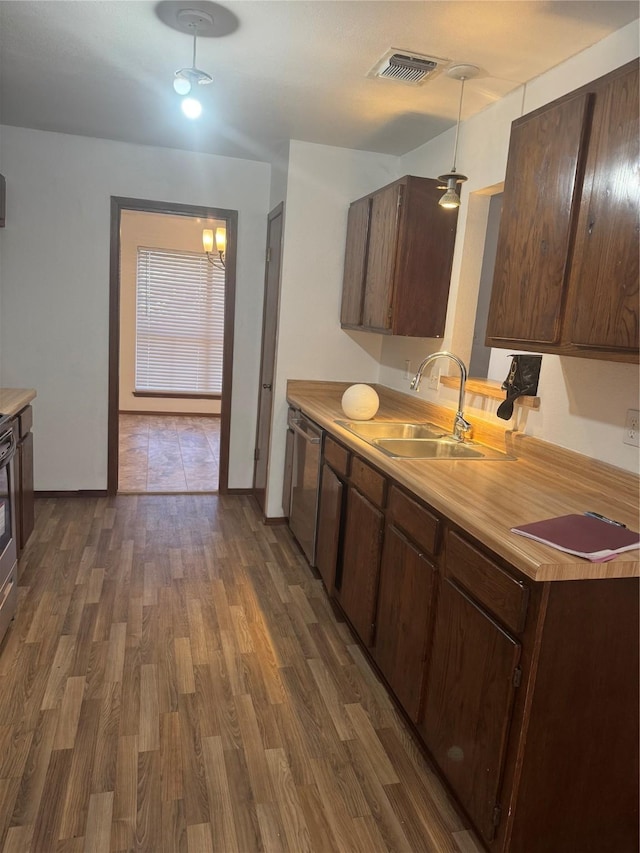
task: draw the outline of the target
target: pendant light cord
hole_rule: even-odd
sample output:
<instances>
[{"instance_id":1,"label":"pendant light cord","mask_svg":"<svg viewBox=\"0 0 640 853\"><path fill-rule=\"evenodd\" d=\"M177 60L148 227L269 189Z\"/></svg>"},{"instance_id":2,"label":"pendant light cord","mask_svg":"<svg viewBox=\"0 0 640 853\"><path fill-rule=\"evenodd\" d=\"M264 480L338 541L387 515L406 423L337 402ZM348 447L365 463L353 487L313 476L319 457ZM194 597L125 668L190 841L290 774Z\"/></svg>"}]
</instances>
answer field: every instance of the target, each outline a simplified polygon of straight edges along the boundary
<instances>
[{"instance_id":1,"label":"pendant light cord","mask_svg":"<svg viewBox=\"0 0 640 853\"><path fill-rule=\"evenodd\" d=\"M457 123L454 147L454 151L452 171L454 174L456 171L456 167L459 133L461 118L461 113L463 100L464 88L466 77L460 77L461 83L461 90Z\"/></svg>"},{"instance_id":2,"label":"pendant light cord","mask_svg":"<svg viewBox=\"0 0 640 853\"><path fill-rule=\"evenodd\" d=\"M193 53L192 68L196 69L196 49L197 31L197 27L194 27Z\"/></svg>"}]
</instances>

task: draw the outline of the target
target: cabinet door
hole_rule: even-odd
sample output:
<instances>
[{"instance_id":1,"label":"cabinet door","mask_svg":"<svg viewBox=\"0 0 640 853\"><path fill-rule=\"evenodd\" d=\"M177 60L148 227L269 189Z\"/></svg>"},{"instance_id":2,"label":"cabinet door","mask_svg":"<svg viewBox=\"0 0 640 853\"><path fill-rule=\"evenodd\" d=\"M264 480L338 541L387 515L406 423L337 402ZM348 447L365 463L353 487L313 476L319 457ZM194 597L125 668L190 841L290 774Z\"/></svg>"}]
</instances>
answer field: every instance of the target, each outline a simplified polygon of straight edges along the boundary
<instances>
[{"instance_id":1,"label":"cabinet door","mask_svg":"<svg viewBox=\"0 0 640 853\"><path fill-rule=\"evenodd\" d=\"M493 285L487 328L487 345L506 346L501 341L553 344L559 343L566 282L577 176L582 158L590 95L584 94L534 113L512 127Z\"/></svg>"},{"instance_id":2,"label":"cabinet door","mask_svg":"<svg viewBox=\"0 0 640 853\"><path fill-rule=\"evenodd\" d=\"M495 831L500 779L513 704L515 675L521 647L451 582L446 579L442 585L437 608L426 688L424 719L420 728L428 748L462 804L485 840L490 841Z\"/></svg>"},{"instance_id":3,"label":"cabinet door","mask_svg":"<svg viewBox=\"0 0 640 853\"><path fill-rule=\"evenodd\" d=\"M401 200L404 188L402 184L394 184L373 195L372 201L368 256L363 313L363 325L368 328L386 330L391 327L391 316Z\"/></svg>"},{"instance_id":4,"label":"cabinet door","mask_svg":"<svg viewBox=\"0 0 640 853\"><path fill-rule=\"evenodd\" d=\"M418 721L425 666L425 662L435 587L436 571L432 563L392 525L388 525L385 532L385 540L380 575L374 654L375 659L401 704L414 722Z\"/></svg>"},{"instance_id":5,"label":"cabinet door","mask_svg":"<svg viewBox=\"0 0 640 853\"><path fill-rule=\"evenodd\" d=\"M29 432L20 442L18 446L20 479L18 485L19 493L18 498L20 505L18 534L20 551L25 547L34 527L34 492L33 469L33 434Z\"/></svg>"},{"instance_id":6,"label":"cabinet door","mask_svg":"<svg viewBox=\"0 0 640 853\"><path fill-rule=\"evenodd\" d=\"M321 575L328 593L332 594L334 586L338 558L341 523L343 490L343 484L329 466L324 464L322 470L317 536L316 557L316 566Z\"/></svg>"},{"instance_id":7,"label":"cabinet door","mask_svg":"<svg viewBox=\"0 0 640 853\"><path fill-rule=\"evenodd\" d=\"M348 214L341 313L341 324L348 326L361 326L364 294L364 284L366 272L371 200L368 196L351 204Z\"/></svg>"},{"instance_id":8,"label":"cabinet door","mask_svg":"<svg viewBox=\"0 0 640 853\"><path fill-rule=\"evenodd\" d=\"M383 524L383 513L351 486L348 492L343 553L341 586L339 596L340 603L355 630L365 645L369 647L372 641L375 615Z\"/></svg>"},{"instance_id":9,"label":"cabinet door","mask_svg":"<svg viewBox=\"0 0 640 853\"><path fill-rule=\"evenodd\" d=\"M596 97L585 175L584 191L578 221L571 281L571 292L574 304L567 336L569 341L580 346L638 351L639 326L638 309L638 216L639 200L638 177L638 147L639 80L637 65L629 72L612 80Z\"/></svg>"}]
</instances>

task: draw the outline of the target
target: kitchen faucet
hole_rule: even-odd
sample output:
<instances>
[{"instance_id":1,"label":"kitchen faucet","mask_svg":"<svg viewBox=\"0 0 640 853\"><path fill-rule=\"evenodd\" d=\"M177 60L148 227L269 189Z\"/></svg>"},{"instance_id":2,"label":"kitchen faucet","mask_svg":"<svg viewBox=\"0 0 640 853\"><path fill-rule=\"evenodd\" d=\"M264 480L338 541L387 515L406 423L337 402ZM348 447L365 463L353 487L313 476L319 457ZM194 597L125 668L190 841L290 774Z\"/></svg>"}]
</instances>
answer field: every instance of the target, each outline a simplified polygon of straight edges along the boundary
<instances>
[{"instance_id":1,"label":"kitchen faucet","mask_svg":"<svg viewBox=\"0 0 640 853\"><path fill-rule=\"evenodd\" d=\"M424 369L427 364L439 358L447 358L453 360L459 368L461 376L458 405L458 409L454 419L453 432L453 437L459 441L464 441L466 436L470 433L472 426L463 416L463 407L467 374L467 370L461 359L451 352L445 351L440 351L429 355L422 361L410 385L410 389L418 392Z\"/></svg>"}]
</instances>

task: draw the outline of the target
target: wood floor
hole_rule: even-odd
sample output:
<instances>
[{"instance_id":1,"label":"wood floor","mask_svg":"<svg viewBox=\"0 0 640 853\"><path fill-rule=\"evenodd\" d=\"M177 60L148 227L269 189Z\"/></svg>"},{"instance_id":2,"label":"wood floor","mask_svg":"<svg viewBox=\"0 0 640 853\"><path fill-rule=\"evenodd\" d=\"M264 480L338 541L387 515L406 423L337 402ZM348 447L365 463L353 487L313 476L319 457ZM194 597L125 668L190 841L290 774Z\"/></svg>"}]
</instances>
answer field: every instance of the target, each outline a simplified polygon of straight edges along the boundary
<instances>
[{"instance_id":1,"label":"wood floor","mask_svg":"<svg viewBox=\"0 0 640 853\"><path fill-rule=\"evenodd\" d=\"M218 490L219 480L220 436L220 417L180 416L145 414L119 414L119 456L118 489L120 493L183 493L214 492Z\"/></svg>"},{"instance_id":2,"label":"wood floor","mask_svg":"<svg viewBox=\"0 0 640 853\"><path fill-rule=\"evenodd\" d=\"M21 562L19 612L0 649L0 850L54 853L141 851L175 853L277 851L473 853L479 849L416 747L344 623L337 621L322 590L284 526L262 526L251 498L241 496L183 495L38 500L36 528Z\"/></svg>"}]
</instances>

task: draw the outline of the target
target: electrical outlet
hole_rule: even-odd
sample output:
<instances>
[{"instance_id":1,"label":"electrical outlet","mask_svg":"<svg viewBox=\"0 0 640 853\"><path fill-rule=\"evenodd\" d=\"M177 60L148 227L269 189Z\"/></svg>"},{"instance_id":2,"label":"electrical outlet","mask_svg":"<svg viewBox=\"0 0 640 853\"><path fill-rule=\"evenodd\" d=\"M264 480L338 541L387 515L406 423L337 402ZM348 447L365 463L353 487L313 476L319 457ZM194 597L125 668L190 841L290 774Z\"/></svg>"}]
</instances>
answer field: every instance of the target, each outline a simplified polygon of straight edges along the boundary
<instances>
[{"instance_id":1,"label":"electrical outlet","mask_svg":"<svg viewBox=\"0 0 640 853\"><path fill-rule=\"evenodd\" d=\"M436 391L438 390L439 384L440 371L437 369L433 369L429 376L428 385L429 389Z\"/></svg>"},{"instance_id":2,"label":"electrical outlet","mask_svg":"<svg viewBox=\"0 0 640 853\"><path fill-rule=\"evenodd\" d=\"M638 410L629 409L627 411L624 428L623 442L628 445L637 447L640 446L639 442L640 430L640 411Z\"/></svg>"}]
</instances>

